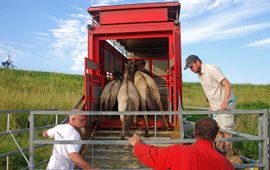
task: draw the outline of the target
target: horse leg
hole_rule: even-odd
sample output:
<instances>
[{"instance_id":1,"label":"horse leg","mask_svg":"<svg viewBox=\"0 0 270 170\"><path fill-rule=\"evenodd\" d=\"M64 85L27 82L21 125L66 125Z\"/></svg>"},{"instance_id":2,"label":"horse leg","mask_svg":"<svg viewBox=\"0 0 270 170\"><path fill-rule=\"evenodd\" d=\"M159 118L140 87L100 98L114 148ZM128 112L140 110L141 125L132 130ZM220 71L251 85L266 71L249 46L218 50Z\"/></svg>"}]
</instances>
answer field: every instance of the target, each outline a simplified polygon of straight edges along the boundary
<instances>
[{"instance_id":1,"label":"horse leg","mask_svg":"<svg viewBox=\"0 0 270 170\"><path fill-rule=\"evenodd\" d=\"M148 125L148 120L147 115L144 115L145 129L145 134L148 135L149 126ZM141 107L143 111L146 111L147 110L146 106L146 102L145 101L141 101Z\"/></svg>"},{"instance_id":2,"label":"horse leg","mask_svg":"<svg viewBox=\"0 0 270 170\"><path fill-rule=\"evenodd\" d=\"M138 115L134 115L133 122L137 127L138 125L138 124L136 120L137 116Z\"/></svg>"},{"instance_id":3,"label":"horse leg","mask_svg":"<svg viewBox=\"0 0 270 170\"><path fill-rule=\"evenodd\" d=\"M121 140L123 140L124 139L124 135L125 127L124 115L120 115L121 127L122 125L121 134Z\"/></svg>"},{"instance_id":4,"label":"horse leg","mask_svg":"<svg viewBox=\"0 0 270 170\"><path fill-rule=\"evenodd\" d=\"M126 117L125 123L125 127L127 135L128 137L130 134L130 130L129 132L130 128L130 127L133 117L134 116L128 115Z\"/></svg>"},{"instance_id":5,"label":"horse leg","mask_svg":"<svg viewBox=\"0 0 270 170\"><path fill-rule=\"evenodd\" d=\"M150 134L148 132L149 128L148 123L148 119L147 115L144 115L145 127L145 134L146 136Z\"/></svg>"},{"instance_id":6,"label":"horse leg","mask_svg":"<svg viewBox=\"0 0 270 170\"><path fill-rule=\"evenodd\" d=\"M168 130L169 126L166 118L165 115L162 115L162 118L165 125ZM158 107L160 111L164 111L163 110L162 104L160 100L158 100L157 103Z\"/></svg>"},{"instance_id":7,"label":"horse leg","mask_svg":"<svg viewBox=\"0 0 270 170\"><path fill-rule=\"evenodd\" d=\"M165 115L162 115L162 118L165 125L168 130L169 126L166 118Z\"/></svg>"}]
</instances>

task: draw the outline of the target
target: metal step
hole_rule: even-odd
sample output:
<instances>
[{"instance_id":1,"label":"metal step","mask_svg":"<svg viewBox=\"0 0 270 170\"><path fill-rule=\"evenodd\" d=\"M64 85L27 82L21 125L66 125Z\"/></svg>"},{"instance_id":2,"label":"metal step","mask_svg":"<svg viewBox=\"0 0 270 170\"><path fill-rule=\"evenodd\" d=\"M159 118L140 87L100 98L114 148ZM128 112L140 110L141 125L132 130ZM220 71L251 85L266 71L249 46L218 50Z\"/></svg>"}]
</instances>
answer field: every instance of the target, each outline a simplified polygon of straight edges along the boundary
<instances>
[{"instance_id":1,"label":"metal step","mask_svg":"<svg viewBox=\"0 0 270 170\"><path fill-rule=\"evenodd\" d=\"M133 151L133 147L130 145L96 145L94 146L89 146L86 151L84 157L90 164L96 168L103 169L130 169L147 168L141 164L134 155Z\"/></svg>"},{"instance_id":2,"label":"metal step","mask_svg":"<svg viewBox=\"0 0 270 170\"><path fill-rule=\"evenodd\" d=\"M103 169L148 169L148 168L141 164L134 155L133 151L133 147L130 145L88 145L87 149L85 152L84 156L87 161L96 168ZM149 134L148 136L144 136L144 130L137 129L135 130L131 130L131 132L140 135L142 140L147 139L147 140L154 139L160 139L169 140L173 133L173 131L157 131L156 134L156 138L155 135L154 130L149 130ZM120 130L97 130L92 140L120 140Z\"/></svg>"}]
</instances>

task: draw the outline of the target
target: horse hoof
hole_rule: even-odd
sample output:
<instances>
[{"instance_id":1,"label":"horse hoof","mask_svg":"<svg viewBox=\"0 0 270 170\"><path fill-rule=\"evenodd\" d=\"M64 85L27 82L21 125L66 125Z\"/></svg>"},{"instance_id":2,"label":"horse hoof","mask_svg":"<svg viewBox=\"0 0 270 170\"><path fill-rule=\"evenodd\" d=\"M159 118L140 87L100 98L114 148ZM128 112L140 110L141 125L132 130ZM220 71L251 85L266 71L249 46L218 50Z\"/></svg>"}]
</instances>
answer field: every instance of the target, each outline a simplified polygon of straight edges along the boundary
<instances>
[{"instance_id":1,"label":"horse hoof","mask_svg":"<svg viewBox=\"0 0 270 170\"><path fill-rule=\"evenodd\" d=\"M144 135L144 137L150 137L151 136L148 132L147 130Z\"/></svg>"}]
</instances>

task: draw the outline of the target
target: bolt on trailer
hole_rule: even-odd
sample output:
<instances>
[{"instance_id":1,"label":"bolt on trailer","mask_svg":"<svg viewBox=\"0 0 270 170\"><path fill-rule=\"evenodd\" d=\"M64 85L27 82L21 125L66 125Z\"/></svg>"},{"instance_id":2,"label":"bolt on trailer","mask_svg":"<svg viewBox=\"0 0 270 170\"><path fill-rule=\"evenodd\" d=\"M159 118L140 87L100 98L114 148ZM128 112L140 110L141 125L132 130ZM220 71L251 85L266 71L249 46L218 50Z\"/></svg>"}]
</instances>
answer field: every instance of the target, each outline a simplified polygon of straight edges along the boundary
<instances>
[{"instance_id":1,"label":"bolt on trailer","mask_svg":"<svg viewBox=\"0 0 270 170\"><path fill-rule=\"evenodd\" d=\"M85 60L85 64L84 109L87 111L92 111L99 110L99 97L106 83L108 78L112 78L113 73L117 71L124 73L124 64L128 61L133 61L144 60L146 63L146 67L149 71L149 75L155 80L159 89L164 110L169 111L177 111L181 105L182 89L181 66L181 51L179 14L180 12L180 3L176 2L169 2L165 3L155 3L135 4L108 6L90 7L88 10L92 17L92 24L88 26L88 56ZM173 117L175 123L177 118Z\"/></svg>"}]
</instances>

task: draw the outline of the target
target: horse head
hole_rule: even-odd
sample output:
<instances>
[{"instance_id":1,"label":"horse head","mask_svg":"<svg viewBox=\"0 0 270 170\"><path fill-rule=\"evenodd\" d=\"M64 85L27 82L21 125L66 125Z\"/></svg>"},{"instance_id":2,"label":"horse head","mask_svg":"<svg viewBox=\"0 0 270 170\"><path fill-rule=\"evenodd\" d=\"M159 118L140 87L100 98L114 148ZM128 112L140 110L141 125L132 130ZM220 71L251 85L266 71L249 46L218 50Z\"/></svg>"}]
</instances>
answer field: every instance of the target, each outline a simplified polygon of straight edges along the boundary
<instances>
[{"instance_id":1,"label":"horse head","mask_svg":"<svg viewBox=\"0 0 270 170\"><path fill-rule=\"evenodd\" d=\"M135 61L134 66L135 70L143 71L144 73L146 64L145 60L137 60L139 61Z\"/></svg>"},{"instance_id":2,"label":"horse head","mask_svg":"<svg viewBox=\"0 0 270 170\"><path fill-rule=\"evenodd\" d=\"M124 79L128 79L132 81L133 81L133 79L135 71L134 66L134 62L133 61L129 61L125 64L124 75Z\"/></svg>"},{"instance_id":3,"label":"horse head","mask_svg":"<svg viewBox=\"0 0 270 170\"><path fill-rule=\"evenodd\" d=\"M122 73L121 72L117 70L117 71L114 72L113 75L116 80L118 80L122 81L123 77Z\"/></svg>"}]
</instances>

